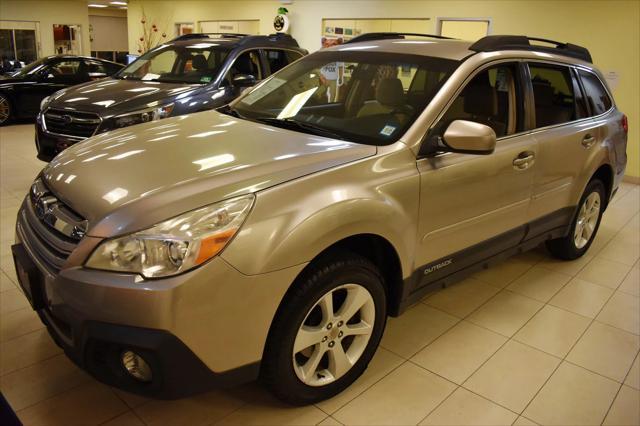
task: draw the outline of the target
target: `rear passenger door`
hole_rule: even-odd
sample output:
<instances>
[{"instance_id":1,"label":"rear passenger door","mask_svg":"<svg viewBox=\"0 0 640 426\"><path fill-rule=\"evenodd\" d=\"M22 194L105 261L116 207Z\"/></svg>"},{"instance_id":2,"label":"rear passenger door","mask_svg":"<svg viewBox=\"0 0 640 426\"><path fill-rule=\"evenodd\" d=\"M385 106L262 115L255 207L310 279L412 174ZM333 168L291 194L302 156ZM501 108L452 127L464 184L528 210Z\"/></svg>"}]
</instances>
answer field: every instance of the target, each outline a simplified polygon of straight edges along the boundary
<instances>
[{"instance_id":1,"label":"rear passenger door","mask_svg":"<svg viewBox=\"0 0 640 426\"><path fill-rule=\"evenodd\" d=\"M589 116L589 111L575 70L572 66L556 64L531 62L528 65L533 98L531 112L534 117L533 134L539 145L539 159L535 177L529 220L533 221L544 217L538 228L534 227L531 233L541 233L553 226L563 226L571 220L573 209L577 202L576 191L581 191L576 186L590 155L594 153L599 137L598 125Z\"/></svg>"},{"instance_id":2,"label":"rear passenger door","mask_svg":"<svg viewBox=\"0 0 640 426\"><path fill-rule=\"evenodd\" d=\"M523 89L525 85L523 69L516 61L490 66L476 73L453 100L428 134L428 138L441 138L449 124L455 120L469 120L489 126L496 132L497 140L495 152L489 155L476 155L457 153L443 153L417 160L421 180L420 191L419 243L416 252L416 269L423 269L422 286L519 244L524 236L527 210L529 206L534 173L537 166L537 148L534 140L525 130Z\"/></svg>"}]
</instances>

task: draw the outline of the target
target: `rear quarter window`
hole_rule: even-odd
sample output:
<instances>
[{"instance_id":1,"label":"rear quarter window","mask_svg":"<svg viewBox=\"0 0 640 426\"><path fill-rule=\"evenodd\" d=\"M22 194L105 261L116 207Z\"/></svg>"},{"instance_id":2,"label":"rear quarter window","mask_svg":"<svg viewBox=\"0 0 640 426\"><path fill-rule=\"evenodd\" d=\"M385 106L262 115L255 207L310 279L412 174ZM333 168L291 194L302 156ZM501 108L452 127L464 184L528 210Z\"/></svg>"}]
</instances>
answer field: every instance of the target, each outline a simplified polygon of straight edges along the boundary
<instances>
[{"instance_id":1,"label":"rear quarter window","mask_svg":"<svg viewBox=\"0 0 640 426\"><path fill-rule=\"evenodd\" d=\"M585 95L591 108L592 115L599 115L609 110L612 106L612 102L600 79L594 74L590 72L582 70L578 70L585 91Z\"/></svg>"}]
</instances>

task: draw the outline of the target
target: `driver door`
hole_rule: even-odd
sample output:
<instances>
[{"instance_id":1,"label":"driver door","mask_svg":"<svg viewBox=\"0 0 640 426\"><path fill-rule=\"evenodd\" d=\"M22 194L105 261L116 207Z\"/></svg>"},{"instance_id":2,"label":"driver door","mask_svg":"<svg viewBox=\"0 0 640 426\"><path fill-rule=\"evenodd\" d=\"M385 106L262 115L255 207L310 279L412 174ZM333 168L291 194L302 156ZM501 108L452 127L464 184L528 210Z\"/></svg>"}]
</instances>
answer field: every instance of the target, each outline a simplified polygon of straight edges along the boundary
<instances>
[{"instance_id":1,"label":"driver door","mask_svg":"<svg viewBox=\"0 0 640 426\"><path fill-rule=\"evenodd\" d=\"M26 87L21 93L17 104L23 108L22 113L26 115L36 115L39 111L40 102L43 98L52 94L61 89L78 84L86 80L86 68L83 61L79 59L71 59L63 58L52 64L39 73L37 77L37 82Z\"/></svg>"},{"instance_id":2,"label":"driver door","mask_svg":"<svg viewBox=\"0 0 640 426\"><path fill-rule=\"evenodd\" d=\"M531 197L537 149L535 139L524 132L523 80L520 66L516 63L502 63L481 69L466 83L428 134L428 138L442 137L449 124L455 120L474 121L491 127L496 132L497 140L495 152L489 155L479 155L455 153L440 153L417 160L421 180L418 246L416 252L416 269L423 271L419 286L428 284L518 244L524 235L527 212Z\"/></svg>"}]
</instances>

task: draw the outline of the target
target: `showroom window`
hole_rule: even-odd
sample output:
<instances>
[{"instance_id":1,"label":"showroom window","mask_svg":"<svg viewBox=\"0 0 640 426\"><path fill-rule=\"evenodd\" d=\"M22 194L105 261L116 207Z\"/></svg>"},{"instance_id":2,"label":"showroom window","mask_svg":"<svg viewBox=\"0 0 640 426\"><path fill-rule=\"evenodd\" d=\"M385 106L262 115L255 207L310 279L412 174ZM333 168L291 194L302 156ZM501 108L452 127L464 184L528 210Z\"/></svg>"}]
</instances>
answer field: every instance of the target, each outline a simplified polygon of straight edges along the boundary
<instances>
[{"instance_id":1,"label":"showroom window","mask_svg":"<svg viewBox=\"0 0 640 426\"><path fill-rule=\"evenodd\" d=\"M274 49L266 49L265 52L266 57L271 73L274 73L303 56L300 53L289 51Z\"/></svg>"},{"instance_id":2,"label":"showroom window","mask_svg":"<svg viewBox=\"0 0 640 426\"><path fill-rule=\"evenodd\" d=\"M609 110L612 106L612 102L599 78L590 72L580 70L579 73L581 80L585 89L586 95L592 110L592 115L599 115Z\"/></svg>"},{"instance_id":3,"label":"showroom window","mask_svg":"<svg viewBox=\"0 0 640 426\"><path fill-rule=\"evenodd\" d=\"M464 120L476 122L491 127L495 132L497 137L507 136L516 133L521 126L518 125L519 105L521 104L517 78L517 64L501 64L482 71L471 80L449 107L432 132L436 135L442 135L451 122L458 120Z\"/></svg>"},{"instance_id":4,"label":"showroom window","mask_svg":"<svg viewBox=\"0 0 640 426\"><path fill-rule=\"evenodd\" d=\"M574 96L574 86L570 68L563 66L558 66L542 64L529 64L535 107L535 127L537 128L566 123L583 117L581 109L576 107L576 102L580 100Z\"/></svg>"}]
</instances>

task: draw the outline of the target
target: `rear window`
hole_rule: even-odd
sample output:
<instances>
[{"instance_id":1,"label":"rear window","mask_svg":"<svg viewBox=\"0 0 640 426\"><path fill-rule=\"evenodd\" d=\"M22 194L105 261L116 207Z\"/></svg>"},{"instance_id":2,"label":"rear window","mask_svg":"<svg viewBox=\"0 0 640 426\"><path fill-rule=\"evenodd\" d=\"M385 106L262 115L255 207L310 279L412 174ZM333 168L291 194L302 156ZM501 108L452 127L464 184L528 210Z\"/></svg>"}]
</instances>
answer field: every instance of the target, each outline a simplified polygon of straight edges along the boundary
<instances>
[{"instance_id":1,"label":"rear window","mask_svg":"<svg viewBox=\"0 0 640 426\"><path fill-rule=\"evenodd\" d=\"M571 71L569 67L540 64L529 64L532 87L534 96L535 108L536 128L566 123L580 118L577 113L576 100L572 78Z\"/></svg>"},{"instance_id":2,"label":"rear window","mask_svg":"<svg viewBox=\"0 0 640 426\"><path fill-rule=\"evenodd\" d=\"M599 115L609 110L612 106L612 102L607 92L599 78L595 74L583 70L579 70L579 74L585 90L585 94L591 109L592 115Z\"/></svg>"}]
</instances>

